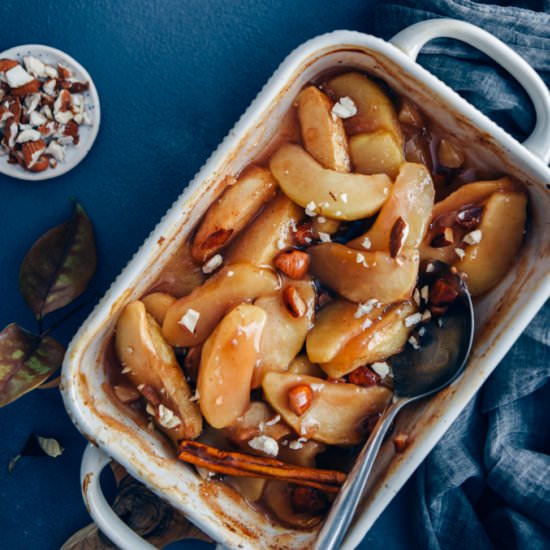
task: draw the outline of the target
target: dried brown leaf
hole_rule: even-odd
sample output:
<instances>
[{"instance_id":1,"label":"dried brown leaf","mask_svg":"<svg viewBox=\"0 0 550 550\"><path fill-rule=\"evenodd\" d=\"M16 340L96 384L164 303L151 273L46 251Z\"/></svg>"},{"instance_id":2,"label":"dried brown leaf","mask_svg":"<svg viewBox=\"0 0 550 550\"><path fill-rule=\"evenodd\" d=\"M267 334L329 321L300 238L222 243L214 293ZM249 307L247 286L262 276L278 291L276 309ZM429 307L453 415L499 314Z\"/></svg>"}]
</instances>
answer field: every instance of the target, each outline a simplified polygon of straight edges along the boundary
<instances>
[{"instance_id":1,"label":"dried brown leaf","mask_svg":"<svg viewBox=\"0 0 550 550\"><path fill-rule=\"evenodd\" d=\"M0 407L4 406L11 402L40 384L61 366L65 351L62 345L50 337L41 338L24 330L13 322L0 333Z\"/></svg>"},{"instance_id":2,"label":"dried brown leaf","mask_svg":"<svg viewBox=\"0 0 550 550\"><path fill-rule=\"evenodd\" d=\"M92 224L80 204L75 204L75 209L71 218L66 222L48 231L34 243L22 262L19 277L20 292L39 321L49 313L69 304L85 290L96 269L96 248Z\"/></svg>"}]
</instances>

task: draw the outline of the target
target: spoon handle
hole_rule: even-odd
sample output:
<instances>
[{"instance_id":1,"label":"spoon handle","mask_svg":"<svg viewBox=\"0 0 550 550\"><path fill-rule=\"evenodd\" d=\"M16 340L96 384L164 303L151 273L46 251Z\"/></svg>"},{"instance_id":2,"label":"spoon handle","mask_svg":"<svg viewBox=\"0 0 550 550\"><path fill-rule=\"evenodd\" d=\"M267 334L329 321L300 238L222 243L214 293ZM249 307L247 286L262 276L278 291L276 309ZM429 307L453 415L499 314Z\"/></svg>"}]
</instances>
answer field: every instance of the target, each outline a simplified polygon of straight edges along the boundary
<instances>
[{"instance_id":1,"label":"spoon handle","mask_svg":"<svg viewBox=\"0 0 550 550\"><path fill-rule=\"evenodd\" d=\"M385 436L395 417L406 401L399 399L391 404L377 423L373 431L358 456L355 463L332 506L325 522L316 540L314 550L330 550L339 548L361 497L374 462Z\"/></svg>"}]
</instances>

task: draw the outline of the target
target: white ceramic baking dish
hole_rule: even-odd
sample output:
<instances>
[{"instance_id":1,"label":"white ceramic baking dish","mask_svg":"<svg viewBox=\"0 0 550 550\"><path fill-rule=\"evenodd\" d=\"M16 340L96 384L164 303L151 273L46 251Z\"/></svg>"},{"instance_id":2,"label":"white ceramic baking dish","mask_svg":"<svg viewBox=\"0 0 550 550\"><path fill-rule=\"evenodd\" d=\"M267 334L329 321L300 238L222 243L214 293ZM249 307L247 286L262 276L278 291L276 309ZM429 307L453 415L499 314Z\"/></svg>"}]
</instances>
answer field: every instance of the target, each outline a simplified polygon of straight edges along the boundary
<instances>
[{"instance_id":1,"label":"white ceramic baking dish","mask_svg":"<svg viewBox=\"0 0 550 550\"><path fill-rule=\"evenodd\" d=\"M368 35L346 31L333 32L306 42L288 56L222 143L170 209L102 299L72 341L63 366L62 391L66 408L77 427L92 442L85 454L82 467L83 493L91 514L103 532L121 548L136 550L152 548L119 520L104 500L99 484L99 473L111 456L165 500L183 512L203 530L227 548L309 548L317 533L296 531L274 523L235 497L222 483L201 480L190 467L177 461L173 451L162 444L161 439L140 428L113 403L105 389L105 371L102 365L102 351L122 307L145 292L177 248L184 241L218 192L224 175L238 173L263 147L302 86L315 76L334 67L356 67L383 78L395 91L425 107L448 131L469 144L483 162L524 182L530 194L530 227L518 262L505 279L477 304L477 336L470 363L462 379L435 397L408 409L398 418L398 428L412 435L413 443L404 454L396 455L390 443L381 450L365 497L342 548L355 548L369 528L459 414L550 295L550 172L546 165L550 156L550 96L542 81L520 57L493 36L472 25L448 19L427 21L413 26L398 34L390 43ZM480 49L500 63L524 85L535 106L538 124L530 138L521 145L414 61L424 42L442 36L457 38Z\"/></svg>"}]
</instances>

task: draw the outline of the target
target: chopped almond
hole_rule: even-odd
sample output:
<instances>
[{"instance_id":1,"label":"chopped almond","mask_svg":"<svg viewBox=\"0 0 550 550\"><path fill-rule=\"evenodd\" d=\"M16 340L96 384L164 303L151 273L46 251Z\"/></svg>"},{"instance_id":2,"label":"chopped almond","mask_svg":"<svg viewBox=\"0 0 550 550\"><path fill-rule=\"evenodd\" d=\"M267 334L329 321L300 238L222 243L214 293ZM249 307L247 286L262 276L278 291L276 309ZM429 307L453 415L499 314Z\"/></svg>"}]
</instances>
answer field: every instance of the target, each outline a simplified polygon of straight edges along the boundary
<instances>
[{"instance_id":1,"label":"chopped almond","mask_svg":"<svg viewBox=\"0 0 550 550\"><path fill-rule=\"evenodd\" d=\"M440 248L452 245L454 242L454 233L452 227L445 227L442 232L438 234L434 237L430 243L432 247L436 248Z\"/></svg>"},{"instance_id":2,"label":"chopped almond","mask_svg":"<svg viewBox=\"0 0 550 550\"><path fill-rule=\"evenodd\" d=\"M305 252L297 250L293 250L288 252L282 252L275 258L274 263L275 267L292 279L300 279L304 277L307 272L309 265L309 255Z\"/></svg>"},{"instance_id":3,"label":"chopped almond","mask_svg":"<svg viewBox=\"0 0 550 550\"><path fill-rule=\"evenodd\" d=\"M399 453L403 453L407 448L411 442L409 435L403 432L399 432L394 436L393 440L396 452Z\"/></svg>"},{"instance_id":4,"label":"chopped almond","mask_svg":"<svg viewBox=\"0 0 550 550\"><path fill-rule=\"evenodd\" d=\"M305 302L299 293L297 289L293 286L289 285L284 289L283 294L283 300L289 311L293 317L300 318L305 315L307 310L307 306Z\"/></svg>"},{"instance_id":5,"label":"chopped almond","mask_svg":"<svg viewBox=\"0 0 550 550\"><path fill-rule=\"evenodd\" d=\"M299 384L289 390L288 395L289 407L299 416L303 415L310 407L313 399L313 391L308 384Z\"/></svg>"}]
</instances>

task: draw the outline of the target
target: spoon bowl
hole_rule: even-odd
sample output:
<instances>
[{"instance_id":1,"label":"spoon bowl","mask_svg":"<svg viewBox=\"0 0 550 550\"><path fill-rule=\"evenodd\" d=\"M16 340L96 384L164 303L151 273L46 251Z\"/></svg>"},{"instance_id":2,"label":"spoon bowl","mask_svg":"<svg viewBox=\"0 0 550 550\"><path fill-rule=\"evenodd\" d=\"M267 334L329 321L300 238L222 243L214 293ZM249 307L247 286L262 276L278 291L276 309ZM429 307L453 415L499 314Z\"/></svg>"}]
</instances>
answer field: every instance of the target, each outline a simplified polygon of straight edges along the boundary
<instances>
[{"instance_id":1,"label":"spoon bowl","mask_svg":"<svg viewBox=\"0 0 550 550\"><path fill-rule=\"evenodd\" d=\"M437 262L432 271L423 275L420 286L428 285L432 290L430 294L430 304L433 300L432 291L438 286L445 299L438 303L438 317L432 317L415 330L412 343L408 343L403 351L389 360L393 375L393 400L379 420L358 456L354 465L333 504L314 546L315 550L329 550L339 548L364 490L369 475L383 440L400 410L411 402L436 393L449 385L459 377L465 369L471 349L474 335L474 318L472 301L466 285L457 272L445 264Z\"/></svg>"}]
</instances>

